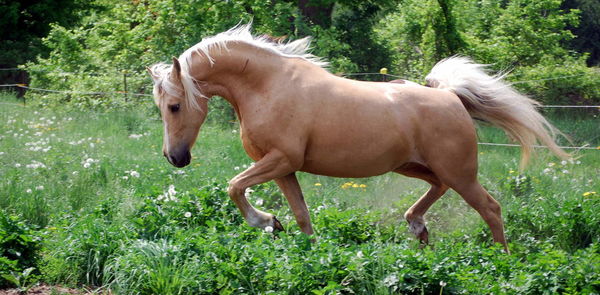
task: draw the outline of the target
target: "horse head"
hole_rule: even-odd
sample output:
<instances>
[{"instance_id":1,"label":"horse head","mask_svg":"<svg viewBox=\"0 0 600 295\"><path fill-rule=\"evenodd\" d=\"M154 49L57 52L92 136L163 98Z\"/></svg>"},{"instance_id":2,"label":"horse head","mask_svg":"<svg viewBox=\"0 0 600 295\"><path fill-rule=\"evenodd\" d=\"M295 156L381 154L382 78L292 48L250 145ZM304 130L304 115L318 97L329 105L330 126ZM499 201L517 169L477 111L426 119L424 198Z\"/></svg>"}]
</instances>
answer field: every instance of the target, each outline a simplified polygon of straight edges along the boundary
<instances>
[{"instance_id":1,"label":"horse head","mask_svg":"<svg viewBox=\"0 0 600 295\"><path fill-rule=\"evenodd\" d=\"M183 71L177 58L173 58L173 65L159 64L152 66L148 71L153 80L154 84L153 92L156 104L160 111L164 127L163 148L163 153L170 163L177 167L183 167L189 164L191 159L190 151L194 144L199 132L200 127L206 118L207 111L207 99L200 94L192 91L185 91L190 88L188 84L185 80L190 78L182 76L187 74Z\"/></svg>"}]
</instances>

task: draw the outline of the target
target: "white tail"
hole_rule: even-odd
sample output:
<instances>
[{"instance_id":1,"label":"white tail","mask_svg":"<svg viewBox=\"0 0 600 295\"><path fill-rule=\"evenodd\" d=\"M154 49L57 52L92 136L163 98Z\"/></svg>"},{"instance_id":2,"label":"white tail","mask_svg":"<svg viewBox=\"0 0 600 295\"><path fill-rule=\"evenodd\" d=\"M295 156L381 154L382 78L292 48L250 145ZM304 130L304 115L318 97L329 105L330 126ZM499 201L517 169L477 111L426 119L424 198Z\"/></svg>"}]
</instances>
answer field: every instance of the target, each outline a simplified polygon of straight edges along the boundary
<instances>
[{"instance_id":1,"label":"white tail","mask_svg":"<svg viewBox=\"0 0 600 295\"><path fill-rule=\"evenodd\" d=\"M454 92L461 100L470 115L474 118L489 122L503 129L509 137L518 142L522 147L521 168L525 167L533 151L533 147L538 141L547 146L553 153L562 158L570 158L569 154L562 150L555 142L556 134L565 136L545 119L535 108L541 104L514 90L508 83L503 81L504 74L490 75L486 73L484 65L474 63L470 58L456 56L442 60L436 64L426 78L428 86L441 89L445 89Z\"/></svg>"}]
</instances>

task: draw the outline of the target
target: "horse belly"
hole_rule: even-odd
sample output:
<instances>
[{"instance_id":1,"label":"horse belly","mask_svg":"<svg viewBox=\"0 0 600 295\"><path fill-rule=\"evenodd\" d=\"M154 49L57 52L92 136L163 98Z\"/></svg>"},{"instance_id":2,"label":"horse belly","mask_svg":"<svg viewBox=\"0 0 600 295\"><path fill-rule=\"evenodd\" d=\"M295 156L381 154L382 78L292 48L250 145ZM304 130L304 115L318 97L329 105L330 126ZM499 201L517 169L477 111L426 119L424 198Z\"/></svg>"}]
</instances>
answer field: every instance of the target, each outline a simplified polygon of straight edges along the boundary
<instances>
[{"instance_id":1,"label":"horse belly","mask_svg":"<svg viewBox=\"0 0 600 295\"><path fill-rule=\"evenodd\" d=\"M351 137L350 140L343 140L335 141L336 137L331 138L317 143L313 143L307 146L302 171L314 174L336 177L343 177L354 178L375 176L383 174L393 170L411 160L411 145L405 138L399 137L395 138L391 137L379 138L369 137L361 138Z\"/></svg>"}]
</instances>

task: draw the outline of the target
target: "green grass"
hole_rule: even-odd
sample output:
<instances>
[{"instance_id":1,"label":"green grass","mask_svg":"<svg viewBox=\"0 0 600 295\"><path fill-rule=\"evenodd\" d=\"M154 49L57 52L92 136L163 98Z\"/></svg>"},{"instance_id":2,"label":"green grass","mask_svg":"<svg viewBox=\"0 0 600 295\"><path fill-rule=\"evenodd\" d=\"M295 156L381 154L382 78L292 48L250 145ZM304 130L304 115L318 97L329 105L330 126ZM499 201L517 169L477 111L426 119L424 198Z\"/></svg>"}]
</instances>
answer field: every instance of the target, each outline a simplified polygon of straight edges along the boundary
<instances>
[{"instance_id":1,"label":"green grass","mask_svg":"<svg viewBox=\"0 0 600 295\"><path fill-rule=\"evenodd\" d=\"M429 188L424 182L392 174L366 179L341 179L299 174L316 231L317 242L313 243L299 231L283 198L273 183L258 185L250 198L259 208L275 213L288 230L276 239L260 230L247 227L226 194L226 182L252 162L243 152L236 127L203 126L194 151L192 164L184 169L173 168L161 155L162 127L155 113L146 111L147 105L135 111L94 112L38 109L21 106L9 95L0 99L0 209L0 288L14 285L8 277L19 277L26 268L35 268L23 281L78 286L110 287L115 294L281 293L300 294L332 294L336 293L379 294L398 293L409 294L502 293L517 294L591 294L600 292L600 182L600 150L579 151L575 161L562 163L542 149L523 175L518 173L519 149L507 147L480 146L480 181L502 203L507 233L513 254L508 257L492 244L488 228L477 214L451 191L434 205L426 216L433 246L422 250L408 231L402 214ZM600 145L599 120L596 113L550 114L556 125L572 137L575 144ZM480 127L480 141L507 142L500 131L487 127ZM177 201L166 201L163 196L173 185ZM363 187L344 186L351 181Z\"/></svg>"}]
</instances>

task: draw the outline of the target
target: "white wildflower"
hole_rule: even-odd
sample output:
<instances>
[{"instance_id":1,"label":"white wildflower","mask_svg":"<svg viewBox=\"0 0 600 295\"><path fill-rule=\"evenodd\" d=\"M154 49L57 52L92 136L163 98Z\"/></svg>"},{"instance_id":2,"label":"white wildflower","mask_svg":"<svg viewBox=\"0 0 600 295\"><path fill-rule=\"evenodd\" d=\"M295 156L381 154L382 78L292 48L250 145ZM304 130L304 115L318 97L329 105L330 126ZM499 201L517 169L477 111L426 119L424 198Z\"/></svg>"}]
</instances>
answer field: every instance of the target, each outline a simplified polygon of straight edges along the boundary
<instances>
[{"instance_id":1,"label":"white wildflower","mask_svg":"<svg viewBox=\"0 0 600 295\"><path fill-rule=\"evenodd\" d=\"M26 193L32 193L32 189L28 189L27 188Z\"/></svg>"},{"instance_id":2,"label":"white wildflower","mask_svg":"<svg viewBox=\"0 0 600 295\"><path fill-rule=\"evenodd\" d=\"M20 163L16 163L15 166L17 168L21 167L21 164Z\"/></svg>"},{"instance_id":3,"label":"white wildflower","mask_svg":"<svg viewBox=\"0 0 600 295\"><path fill-rule=\"evenodd\" d=\"M122 176L122 179L127 180L129 179L129 177L125 175L126 176Z\"/></svg>"},{"instance_id":4,"label":"white wildflower","mask_svg":"<svg viewBox=\"0 0 600 295\"><path fill-rule=\"evenodd\" d=\"M133 177L138 178L140 177L140 174L136 171L130 171L130 175Z\"/></svg>"},{"instance_id":5,"label":"white wildflower","mask_svg":"<svg viewBox=\"0 0 600 295\"><path fill-rule=\"evenodd\" d=\"M192 215L192 213L190 212L185 212L184 215L185 218L190 218Z\"/></svg>"},{"instance_id":6,"label":"white wildflower","mask_svg":"<svg viewBox=\"0 0 600 295\"><path fill-rule=\"evenodd\" d=\"M397 284L399 280L396 274L392 274L388 276L383 280L384 285L387 287L391 287Z\"/></svg>"},{"instance_id":7,"label":"white wildflower","mask_svg":"<svg viewBox=\"0 0 600 295\"><path fill-rule=\"evenodd\" d=\"M173 171L173 174L180 175L182 175L186 173L185 170L180 170L182 169Z\"/></svg>"},{"instance_id":8,"label":"white wildflower","mask_svg":"<svg viewBox=\"0 0 600 295\"><path fill-rule=\"evenodd\" d=\"M446 282L442 281L439 282L439 283L441 287L444 287L448 284Z\"/></svg>"},{"instance_id":9,"label":"white wildflower","mask_svg":"<svg viewBox=\"0 0 600 295\"><path fill-rule=\"evenodd\" d=\"M39 185L38 187L37 185L35 189L38 190L43 190L44 188L44 186L43 185Z\"/></svg>"},{"instance_id":10,"label":"white wildflower","mask_svg":"<svg viewBox=\"0 0 600 295\"><path fill-rule=\"evenodd\" d=\"M548 174L553 171L552 170L551 168L545 168L543 171L544 174Z\"/></svg>"},{"instance_id":11,"label":"white wildflower","mask_svg":"<svg viewBox=\"0 0 600 295\"><path fill-rule=\"evenodd\" d=\"M357 253L357 257L359 258L363 258L364 256L363 252L362 251L358 251Z\"/></svg>"},{"instance_id":12,"label":"white wildflower","mask_svg":"<svg viewBox=\"0 0 600 295\"><path fill-rule=\"evenodd\" d=\"M255 191L250 188L246 188L244 195L244 196L248 198L248 197Z\"/></svg>"},{"instance_id":13,"label":"white wildflower","mask_svg":"<svg viewBox=\"0 0 600 295\"><path fill-rule=\"evenodd\" d=\"M258 206L262 206L264 202L264 200L263 199L259 199L256 201L256 205Z\"/></svg>"},{"instance_id":14,"label":"white wildflower","mask_svg":"<svg viewBox=\"0 0 600 295\"><path fill-rule=\"evenodd\" d=\"M33 169L42 168L47 168L45 167L47 166L42 163L34 160L31 164L27 164L26 167L27 168Z\"/></svg>"},{"instance_id":15,"label":"white wildflower","mask_svg":"<svg viewBox=\"0 0 600 295\"><path fill-rule=\"evenodd\" d=\"M92 165L88 162L84 162L86 163L83 163L83 167L86 168L88 168Z\"/></svg>"},{"instance_id":16,"label":"white wildflower","mask_svg":"<svg viewBox=\"0 0 600 295\"><path fill-rule=\"evenodd\" d=\"M270 233L272 233L274 229L272 226L267 226L264 228L265 232Z\"/></svg>"},{"instance_id":17,"label":"white wildflower","mask_svg":"<svg viewBox=\"0 0 600 295\"><path fill-rule=\"evenodd\" d=\"M234 169L235 170L237 171L241 169L240 168L239 166L235 166Z\"/></svg>"},{"instance_id":18,"label":"white wildflower","mask_svg":"<svg viewBox=\"0 0 600 295\"><path fill-rule=\"evenodd\" d=\"M567 162L568 161L565 160L561 161L561 165L563 165L563 166L567 164Z\"/></svg>"},{"instance_id":19,"label":"white wildflower","mask_svg":"<svg viewBox=\"0 0 600 295\"><path fill-rule=\"evenodd\" d=\"M136 140L142 137L144 135L140 134L130 134L129 137L131 139L136 139Z\"/></svg>"},{"instance_id":20,"label":"white wildflower","mask_svg":"<svg viewBox=\"0 0 600 295\"><path fill-rule=\"evenodd\" d=\"M566 169L565 169L561 171L563 172L561 173L565 174L569 174L569 171Z\"/></svg>"}]
</instances>

